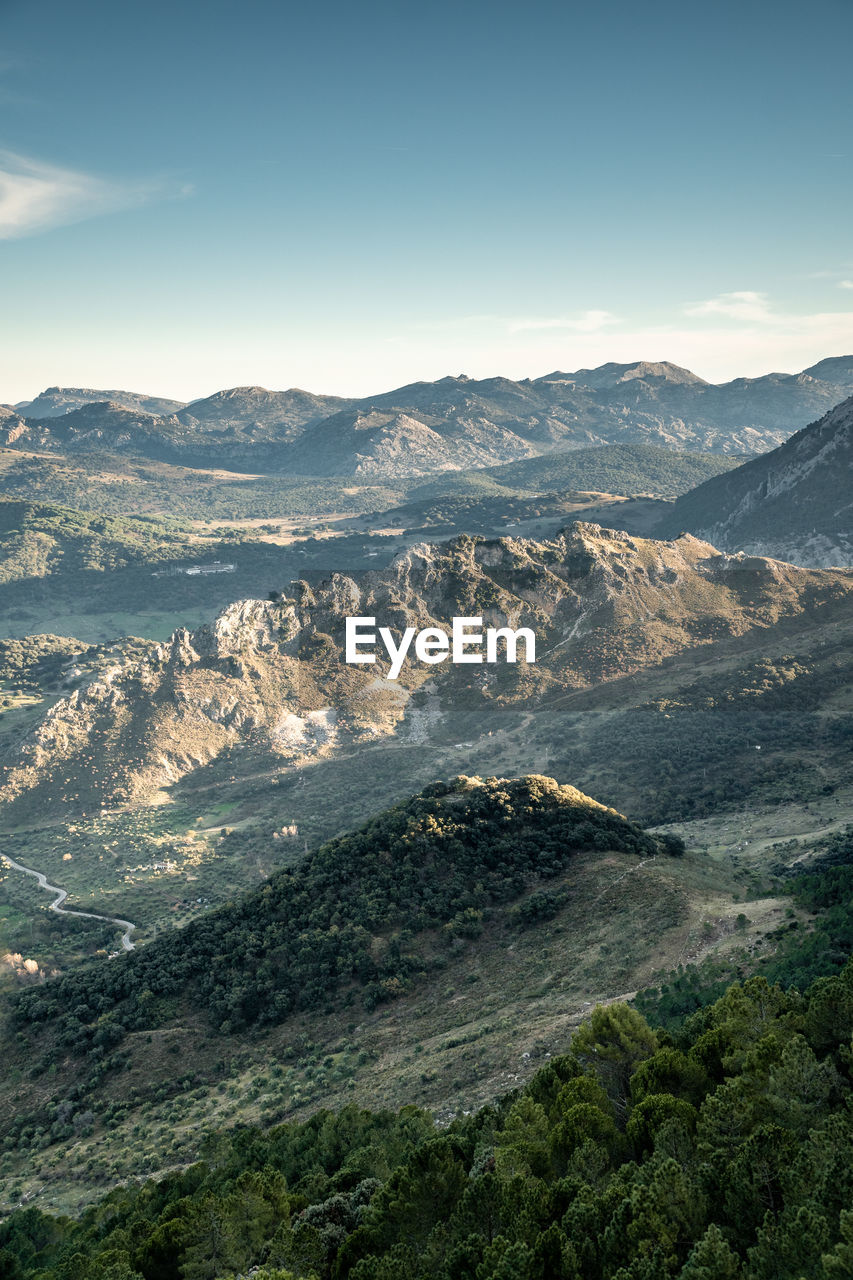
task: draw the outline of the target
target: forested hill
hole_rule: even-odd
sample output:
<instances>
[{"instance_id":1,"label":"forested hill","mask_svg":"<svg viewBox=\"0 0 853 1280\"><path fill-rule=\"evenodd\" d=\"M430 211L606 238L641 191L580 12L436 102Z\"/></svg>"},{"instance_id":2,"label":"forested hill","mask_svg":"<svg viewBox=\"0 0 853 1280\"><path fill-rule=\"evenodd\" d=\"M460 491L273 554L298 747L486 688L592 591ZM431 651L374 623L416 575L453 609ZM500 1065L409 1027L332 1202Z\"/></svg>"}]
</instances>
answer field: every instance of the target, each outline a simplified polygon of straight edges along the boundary
<instances>
[{"instance_id":1,"label":"forested hill","mask_svg":"<svg viewBox=\"0 0 853 1280\"><path fill-rule=\"evenodd\" d=\"M442 962L454 937L469 938L498 925L501 907L522 898L531 920L558 907L539 886L558 876L581 850L619 850L646 856L679 851L681 842L651 837L614 811L548 778L534 776L511 781L460 778L451 784L436 783L412 799L381 814L358 831L326 843L298 865L275 874L264 887L112 964L81 969L16 997L13 1021L17 1030L38 1027L43 1069L70 1055L114 1049L129 1031L150 1030L189 1010L204 1010L214 1030L224 1035L282 1021L297 1010L321 1009L350 992L368 1008L405 990Z\"/></svg>"}]
</instances>

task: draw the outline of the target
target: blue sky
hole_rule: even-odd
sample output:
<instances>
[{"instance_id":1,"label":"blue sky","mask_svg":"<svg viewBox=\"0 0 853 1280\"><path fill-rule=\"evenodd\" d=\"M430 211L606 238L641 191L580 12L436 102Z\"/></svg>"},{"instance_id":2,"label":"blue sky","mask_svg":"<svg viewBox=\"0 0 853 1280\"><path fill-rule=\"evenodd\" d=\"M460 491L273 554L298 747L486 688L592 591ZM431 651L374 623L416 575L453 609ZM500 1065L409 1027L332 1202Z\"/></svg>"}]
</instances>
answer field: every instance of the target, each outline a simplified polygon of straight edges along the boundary
<instances>
[{"instance_id":1,"label":"blue sky","mask_svg":"<svg viewBox=\"0 0 853 1280\"><path fill-rule=\"evenodd\" d=\"M616 360L672 359L713 380L777 369L798 370L823 356L853 352L853 154L849 63L853 18L850 0L668 2L392 4L193 3L0 0L0 402L30 398L47 384L123 387L187 399L244 383L360 394L446 373L524 377Z\"/></svg>"}]
</instances>

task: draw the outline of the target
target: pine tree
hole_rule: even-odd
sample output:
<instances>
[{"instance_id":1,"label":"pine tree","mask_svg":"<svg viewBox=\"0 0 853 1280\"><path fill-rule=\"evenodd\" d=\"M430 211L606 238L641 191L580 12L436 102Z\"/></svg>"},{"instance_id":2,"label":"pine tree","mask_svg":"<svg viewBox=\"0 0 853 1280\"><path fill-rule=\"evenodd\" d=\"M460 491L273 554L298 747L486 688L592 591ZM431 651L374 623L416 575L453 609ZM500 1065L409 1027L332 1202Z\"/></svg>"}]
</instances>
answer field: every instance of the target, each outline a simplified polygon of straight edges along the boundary
<instances>
[{"instance_id":1,"label":"pine tree","mask_svg":"<svg viewBox=\"0 0 853 1280\"><path fill-rule=\"evenodd\" d=\"M740 1260L728 1244L718 1226L711 1224L700 1241L695 1245L679 1275L679 1280L737 1280L742 1275Z\"/></svg>"}]
</instances>

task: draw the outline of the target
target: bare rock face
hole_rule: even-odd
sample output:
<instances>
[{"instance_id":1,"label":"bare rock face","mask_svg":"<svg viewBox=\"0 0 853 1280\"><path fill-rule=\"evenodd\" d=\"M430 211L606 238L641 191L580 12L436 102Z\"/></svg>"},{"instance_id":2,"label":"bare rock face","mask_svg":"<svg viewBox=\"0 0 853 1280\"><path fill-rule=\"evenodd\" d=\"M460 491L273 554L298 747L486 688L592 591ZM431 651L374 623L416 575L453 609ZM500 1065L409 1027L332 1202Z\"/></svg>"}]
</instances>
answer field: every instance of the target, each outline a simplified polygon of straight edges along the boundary
<instances>
[{"instance_id":1,"label":"bare rock face","mask_svg":"<svg viewBox=\"0 0 853 1280\"><path fill-rule=\"evenodd\" d=\"M16 445L28 437L28 428L25 421L12 413L4 414L0 420L0 445L11 447Z\"/></svg>"},{"instance_id":2,"label":"bare rock face","mask_svg":"<svg viewBox=\"0 0 853 1280\"><path fill-rule=\"evenodd\" d=\"M412 545L383 570L356 575L337 574L318 585L292 584L286 597L236 602L195 632L179 628L166 644L151 644L103 666L53 706L25 739L7 774L0 802L85 807L152 795L235 747L250 746L254 759L268 757L271 769L348 752L369 741L415 742L444 733L461 713L478 722L497 705L525 713L542 700L606 684L694 649L823 611L848 610L853 599L853 574L813 571L759 556L729 555L691 534L669 541L648 540L588 523L576 523L551 540L459 538L449 543ZM374 665L347 665L344 659L345 618L370 615L399 635L406 626L451 628L453 617L483 617L484 626L530 627L537 637L536 664L460 666L405 661L398 680L389 680L387 655L378 647Z\"/></svg>"},{"instance_id":3,"label":"bare rock face","mask_svg":"<svg viewBox=\"0 0 853 1280\"><path fill-rule=\"evenodd\" d=\"M290 637L295 622L292 608L283 611L281 607L265 601L245 600L234 603L222 612L209 627L202 628L195 634L200 652L208 656L220 659L239 656L246 653L256 653L271 649L281 641Z\"/></svg>"},{"instance_id":4,"label":"bare rock face","mask_svg":"<svg viewBox=\"0 0 853 1280\"><path fill-rule=\"evenodd\" d=\"M181 628L174 632L167 648L166 660L172 669L192 667L199 659L199 654L194 648L192 642L192 636L188 629Z\"/></svg>"}]
</instances>

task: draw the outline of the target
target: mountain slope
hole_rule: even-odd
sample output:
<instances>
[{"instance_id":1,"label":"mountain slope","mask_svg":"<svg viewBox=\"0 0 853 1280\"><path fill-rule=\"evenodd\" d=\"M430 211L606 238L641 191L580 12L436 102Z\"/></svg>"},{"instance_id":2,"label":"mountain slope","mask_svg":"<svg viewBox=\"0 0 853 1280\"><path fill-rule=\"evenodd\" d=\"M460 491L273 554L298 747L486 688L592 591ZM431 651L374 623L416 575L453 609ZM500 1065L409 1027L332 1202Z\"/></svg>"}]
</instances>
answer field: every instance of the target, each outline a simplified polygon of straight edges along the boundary
<instances>
[{"instance_id":1,"label":"mountain slope","mask_svg":"<svg viewBox=\"0 0 853 1280\"><path fill-rule=\"evenodd\" d=\"M223 1035L282 1022L294 1012L322 1006L356 985L368 1008L411 987L423 974L440 966L444 947L454 937L477 937L493 910L524 896L540 882L556 878L582 851L621 851L641 858L682 851L679 844L647 835L616 812L551 779L532 777L516 780L458 779L452 784L435 784L411 800L371 820L360 830L330 842L293 867L276 873L260 890L154 942L121 964L71 974L43 989L35 989L16 1000L17 1025L50 1022L53 1035L68 1030L62 1010L74 1008L72 1024L91 1024L92 1037L103 1024L96 1012L104 997L111 1003L113 1022L122 1029L151 1030L173 1019L159 1010L156 998L167 994L206 1016ZM156 1000L139 1003L140 992L149 991ZM85 1051L78 1028L75 1052ZM92 1007L89 1016L80 1009L81 1000Z\"/></svg>"},{"instance_id":2,"label":"mountain slope","mask_svg":"<svg viewBox=\"0 0 853 1280\"><path fill-rule=\"evenodd\" d=\"M708 481L679 498L658 529L665 535L686 528L726 550L773 556L811 566L853 564L853 396L771 452Z\"/></svg>"},{"instance_id":3,"label":"mountain slope","mask_svg":"<svg viewBox=\"0 0 853 1280\"><path fill-rule=\"evenodd\" d=\"M209 397L191 402L176 412L180 421L203 430L251 431L254 439L263 439L265 434L272 434L276 440L284 440L298 436L304 428L348 406L351 402L341 397L316 395L295 388L282 392L273 392L261 387L239 387L217 392Z\"/></svg>"},{"instance_id":4,"label":"mountain slope","mask_svg":"<svg viewBox=\"0 0 853 1280\"><path fill-rule=\"evenodd\" d=\"M101 452L138 455L156 458L173 456L181 434L186 435L186 431L174 416L163 416L128 407L116 402L86 403L46 418L29 417L3 420L0 442L16 448L66 452Z\"/></svg>"},{"instance_id":5,"label":"mountain slope","mask_svg":"<svg viewBox=\"0 0 853 1280\"><path fill-rule=\"evenodd\" d=\"M849 1279L853 1150L849 1117L849 1021L853 965L846 968L797 992L757 979L734 983L698 1017L678 1021L671 1035L657 1030L624 1002L593 1008L573 1037L518 1085L480 1110L437 1119L410 1103L396 1114L349 1105L320 1111L304 1124L246 1127L230 1134L211 1115L196 1114L194 1162L136 1186L116 1163L102 1170L114 1187L77 1220L56 1212L56 1173L41 1163L40 1202L12 1214L0 1227L0 1257L13 1280L65 1280L70 1275L119 1279L316 1280L626 1280ZM73 1132L65 1105L61 1124Z\"/></svg>"},{"instance_id":6,"label":"mountain slope","mask_svg":"<svg viewBox=\"0 0 853 1280\"><path fill-rule=\"evenodd\" d=\"M328 1067L347 1058L348 1099L398 1107L415 1080L415 1095L446 1106L450 1098L494 1098L524 1068L521 1049L545 1035L566 1037L592 990L614 995L655 970L644 939L652 933L674 958L710 895L695 892L695 869L679 840L650 835L606 807L546 777L468 779L435 784L272 876L259 888L113 962L104 958L12 996L0 1036L7 1066L0 1083L0 1135L23 1151L36 1127L64 1146L77 1135L66 1123L75 1112L97 1124L95 1139L120 1150L133 1173L146 1156L132 1137L156 1123L156 1114L205 1085L209 1106L227 1089L246 1108L244 1073L272 1069L284 1087L276 1106L293 1115L321 1096ZM91 1180L86 1159L65 1162L70 1179ZM711 897L725 908L730 891L723 872ZM197 1150L197 1134L180 1133L180 1150ZM328 1061L326 1045L347 1043ZM614 956L610 941L618 928L619 946Z\"/></svg>"},{"instance_id":7,"label":"mountain slope","mask_svg":"<svg viewBox=\"0 0 853 1280\"><path fill-rule=\"evenodd\" d=\"M839 383L808 375L771 375L758 379L741 379L717 386L669 363L637 362L517 382L502 378L475 380L462 376L409 385L362 402L356 409L319 424L284 456L281 464L297 473L406 475L507 461L569 445L574 448L615 443L664 445L669 448L713 450L724 453L754 453L778 443L815 411L834 405L846 393L847 379L853 376L853 358L840 357L824 370Z\"/></svg>"},{"instance_id":8,"label":"mountain slope","mask_svg":"<svg viewBox=\"0 0 853 1280\"><path fill-rule=\"evenodd\" d=\"M536 382L554 384L563 381L575 382L597 389L611 389L639 380L648 383L654 381L675 386L705 387L709 385L705 380L688 370L668 362L656 362L640 361L633 364L606 363L593 369L584 368L571 374L556 372L545 376Z\"/></svg>"},{"instance_id":9,"label":"mountain slope","mask_svg":"<svg viewBox=\"0 0 853 1280\"><path fill-rule=\"evenodd\" d=\"M556 450L540 457L530 458L430 481L411 489L409 498L413 500L447 493L474 492L492 482L510 491L550 492L568 489L627 495L643 493L672 498L701 483L704 479L729 471L740 464L736 455L679 453L656 445L638 444L615 444L588 449Z\"/></svg>"},{"instance_id":10,"label":"mountain slope","mask_svg":"<svg viewBox=\"0 0 853 1280\"><path fill-rule=\"evenodd\" d=\"M461 467L484 466L498 459L528 456L537 450L521 433L524 429L514 422L515 430L499 425L485 415L462 417L421 410L385 410L371 406L368 410L355 409L338 414L309 430L282 458L287 470L299 474L399 477L457 470Z\"/></svg>"}]
</instances>

